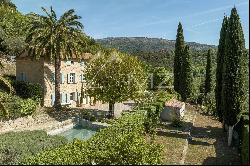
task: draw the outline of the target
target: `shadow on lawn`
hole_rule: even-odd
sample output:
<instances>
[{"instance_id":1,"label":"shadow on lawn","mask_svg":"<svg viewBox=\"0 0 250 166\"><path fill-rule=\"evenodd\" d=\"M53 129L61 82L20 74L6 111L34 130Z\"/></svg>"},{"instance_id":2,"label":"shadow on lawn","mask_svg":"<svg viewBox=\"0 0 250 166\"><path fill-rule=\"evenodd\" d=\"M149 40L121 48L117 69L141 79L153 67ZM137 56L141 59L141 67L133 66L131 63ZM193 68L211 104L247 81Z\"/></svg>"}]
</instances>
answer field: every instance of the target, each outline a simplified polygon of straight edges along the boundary
<instances>
[{"instance_id":1,"label":"shadow on lawn","mask_svg":"<svg viewBox=\"0 0 250 166\"><path fill-rule=\"evenodd\" d=\"M210 157L206 158L203 162L203 165L241 165L241 160L239 155L237 151L237 148L233 147L228 147L227 144L227 140L226 133L223 133L223 136L219 136L216 138L216 142L214 144L216 153L216 157Z\"/></svg>"},{"instance_id":2,"label":"shadow on lawn","mask_svg":"<svg viewBox=\"0 0 250 166\"><path fill-rule=\"evenodd\" d=\"M193 138L205 138L204 140L206 140L206 138L210 139L215 139L216 141L212 144L208 142L204 141L205 142L193 140L188 143L190 144L206 146L210 146L213 145L215 148L216 157L210 157L206 158L203 162L203 165L239 165L241 164L239 155L236 147L228 147L227 144L227 133L222 131L224 130L223 129L219 127L215 127L207 126L205 127L192 127L192 131L191 134Z\"/></svg>"},{"instance_id":3,"label":"shadow on lawn","mask_svg":"<svg viewBox=\"0 0 250 166\"><path fill-rule=\"evenodd\" d=\"M204 165L235 165L239 165L241 164L239 154L238 156L237 148L233 147L228 147L227 144L227 134L219 127L205 126L207 127L196 127L191 123L184 123L185 127L177 128L170 125L161 125L161 130L157 131L157 135L160 136L172 137L186 139L190 137L186 131L191 128L191 133L192 139L187 139L189 140L189 144L193 145L208 146L214 146L215 148L216 157L210 157L206 158L203 162ZM209 140L210 139L215 139L216 141L212 144L205 140ZM174 133L172 132L175 131ZM203 138L205 139L200 139Z\"/></svg>"}]
</instances>

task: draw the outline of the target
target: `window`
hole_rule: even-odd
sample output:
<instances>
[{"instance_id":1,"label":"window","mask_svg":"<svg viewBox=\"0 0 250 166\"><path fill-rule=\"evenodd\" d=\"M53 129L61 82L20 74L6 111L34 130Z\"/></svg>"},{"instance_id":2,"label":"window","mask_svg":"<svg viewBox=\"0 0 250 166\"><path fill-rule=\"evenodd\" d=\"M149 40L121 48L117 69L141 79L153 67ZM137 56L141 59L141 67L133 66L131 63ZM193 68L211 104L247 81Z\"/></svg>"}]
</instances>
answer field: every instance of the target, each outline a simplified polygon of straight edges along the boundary
<instances>
[{"instance_id":1,"label":"window","mask_svg":"<svg viewBox=\"0 0 250 166\"><path fill-rule=\"evenodd\" d=\"M51 94L51 104L53 107L55 99L55 95L53 94Z\"/></svg>"},{"instance_id":2,"label":"window","mask_svg":"<svg viewBox=\"0 0 250 166\"><path fill-rule=\"evenodd\" d=\"M80 62L80 66L83 66L84 68L85 64L85 63L82 59Z\"/></svg>"},{"instance_id":3,"label":"window","mask_svg":"<svg viewBox=\"0 0 250 166\"><path fill-rule=\"evenodd\" d=\"M26 74L25 73L21 73L20 76L20 81L26 81Z\"/></svg>"},{"instance_id":4,"label":"window","mask_svg":"<svg viewBox=\"0 0 250 166\"><path fill-rule=\"evenodd\" d=\"M81 82L85 82L85 78L84 74L81 74L80 77Z\"/></svg>"},{"instance_id":5,"label":"window","mask_svg":"<svg viewBox=\"0 0 250 166\"><path fill-rule=\"evenodd\" d=\"M75 73L70 73L69 76L69 83L75 83Z\"/></svg>"},{"instance_id":6,"label":"window","mask_svg":"<svg viewBox=\"0 0 250 166\"><path fill-rule=\"evenodd\" d=\"M73 93L70 93L70 100L75 100L75 92L71 92Z\"/></svg>"},{"instance_id":7,"label":"window","mask_svg":"<svg viewBox=\"0 0 250 166\"><path fill-rule=\"evenodd\" d=\"M67 66L70 66L71 65L71 61L67 61L65 62Z\"/></svg>"}]
</instances>

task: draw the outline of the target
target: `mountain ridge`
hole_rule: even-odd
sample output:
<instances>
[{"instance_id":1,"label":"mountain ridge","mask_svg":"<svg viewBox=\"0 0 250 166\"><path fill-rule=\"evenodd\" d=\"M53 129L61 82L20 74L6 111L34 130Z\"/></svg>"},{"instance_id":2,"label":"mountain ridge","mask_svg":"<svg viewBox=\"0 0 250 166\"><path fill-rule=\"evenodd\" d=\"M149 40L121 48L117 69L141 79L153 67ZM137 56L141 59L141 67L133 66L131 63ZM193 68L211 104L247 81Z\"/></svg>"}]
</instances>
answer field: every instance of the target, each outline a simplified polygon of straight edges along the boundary
<instances>
[{"instance_id":1,"label":"mountain ridge","mask_svg":"<svg viewBox=\"0 0 250 166\"><path fill-rule=\"evenodd\" d=\"M145 52L151 52L170 51L174 50L175 44L175 40L170 40L162 38L139 37L107 37L105 38L99 39L95 39L97 43L98 43L105 47L112 48L116 48L120 50L120 51L124 51L128 53L133 53L138 51ZM211 49L215 49L218 47L215 45L203 44L195 42L184 42L191 47L189 48L191 49L201 51Z\"/></svg>"}]
</instances>

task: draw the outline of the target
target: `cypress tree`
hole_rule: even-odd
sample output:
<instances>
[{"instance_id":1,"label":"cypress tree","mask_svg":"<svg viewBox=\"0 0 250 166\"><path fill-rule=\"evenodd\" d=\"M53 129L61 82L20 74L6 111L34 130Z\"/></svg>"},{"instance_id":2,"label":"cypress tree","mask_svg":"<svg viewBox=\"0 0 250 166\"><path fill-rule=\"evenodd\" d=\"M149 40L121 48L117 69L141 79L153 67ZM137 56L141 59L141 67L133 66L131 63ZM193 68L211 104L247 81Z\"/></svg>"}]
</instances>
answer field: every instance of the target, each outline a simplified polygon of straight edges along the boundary
<instances>
[{"instance_id":1,"label":"cypress tree","mask_svg":"<svg viewBox=\"0 0 250 166\"><path fill-rule=\"evenodd\" d=\"M224 61L225 51L225 42L227 29L228 23L228 17L224 17L220 33L219 46L218 44L217 58L216 63L217 61L216 74L216 85L215 89L216 107L216 112L219 118L220 123L221 122L223 121L222 98L222 73Z\"/></svg>"},{"instance_id":2,"label":"cypress tree","mask_svg":"<svg viewBox=\"0 0 250 166\"><path fill-rule=\"evenodd\" d=\"M211 92L212 86L212 73L211 58L211 50L209 49L207 53L207 58L206 71L205 86L205 95L207 95L207 93Z\"/></svg>"},{"instance_id":3,"label":"cypress tree","mask_svg":"<svg viewBox=\"0 0 250 166\"><path fill-rule=\"evenodd\" d=\"M180 89L181 85L181 80L182 80L181 76L182 62L182 57L184 49L184 39L182 25L179 21L179 23L177 31L175 47L175 51L174 64L174 90L179 93L181 93Z\"/></svg>"},{"instance_id":4,"label":"cypress tree","mask_svg":"<svg viewBox=\"0 0 250 166\"><path fill-rule=\"evenodd\" d=\"M239 16L235 7L231 11L230 19L229 19L227 32L226 39L226 53L224 59L225 63L223 67L223 86L222 90L223 108L223 118L225 122L229 127L228 132L229 132L228 137L228 144L230 147L232 140L232 134L234 125L239 121L242 112L247 109L247 90L246 83L247 63L247 57L245 49L245 43L244 36Z\"/></svg>"},{"instance_id":5,"label":"cypress tree","mask_svg":"<svg viewBox=\"0 0 250 166\"><path fill-rule=\"evenodd\" d=\"M193 81L192 72L190 56L189 46L187 45L185 48L183 56L182 75L181 73L182 79L181 94L182 100L185 101L189 98L191 97L192 93L192 85Z\"/></svg>"}]
</instances>

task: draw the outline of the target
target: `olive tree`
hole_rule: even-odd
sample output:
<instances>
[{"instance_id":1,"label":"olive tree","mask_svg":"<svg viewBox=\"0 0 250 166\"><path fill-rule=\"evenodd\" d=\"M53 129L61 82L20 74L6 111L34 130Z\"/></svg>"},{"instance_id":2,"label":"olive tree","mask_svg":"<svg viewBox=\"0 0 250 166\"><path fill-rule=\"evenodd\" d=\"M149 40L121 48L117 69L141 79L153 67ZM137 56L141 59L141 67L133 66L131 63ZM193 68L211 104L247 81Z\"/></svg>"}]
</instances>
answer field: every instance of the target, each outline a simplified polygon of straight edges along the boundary
<instances>
[{"instance_id":1,"label":"olive tree","mask_svg":"<svg viewBox=\"0 0 250 166\"><path fill-rule=\"evenodd\" d=\"M145 91L147 86L147 77L142 62L135 57L129 56L123 53L121 53L115 50L104 50L106 51L99 52L95 58L88 64L86 71L87 88L87 92L97 100L109 103L109 113L112 118L114 115L114 104L117 102L122 102L131 99L131 100L139 98Z\"/></svg>"}]
</instances>

